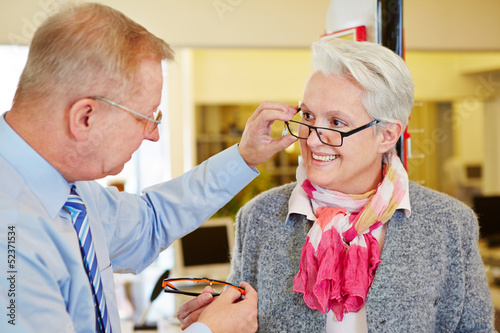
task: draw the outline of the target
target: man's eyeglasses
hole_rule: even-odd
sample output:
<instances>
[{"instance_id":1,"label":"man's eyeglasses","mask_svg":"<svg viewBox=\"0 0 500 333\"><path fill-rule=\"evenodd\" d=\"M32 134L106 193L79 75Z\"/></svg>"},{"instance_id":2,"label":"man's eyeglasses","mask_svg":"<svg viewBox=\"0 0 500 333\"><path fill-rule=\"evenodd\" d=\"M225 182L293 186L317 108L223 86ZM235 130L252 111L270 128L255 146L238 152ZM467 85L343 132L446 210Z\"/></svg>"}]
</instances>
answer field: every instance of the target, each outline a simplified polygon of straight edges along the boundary
<instances>
[{"instance_id":1,"label":"man's eyeglasses","mask_svg":"<svg viewBox=\"0 0 500 333\"><path fill-rule=\"evenodd\" d=\"M200 288L205 286L210 285L215 292L211 294L215 297L215 296L219 296L222 291L227 287L235 288L241 292L242 298L245 294L245 290L240 287L224 281L220 281L207 278L169 278L163 280L162 286L165 292L169 293L173 293L186 295L191 296L199 296L202 292L198 292Z\"/></svg>"},{"instance_id":2,"label":"man's eyeglasses","mask_svg":"<svg viewBox=\"0 0 500 333\"><path fill-rule=\"evenodd\" d=\"M157 109L154 113L154 118L150 118L139 113L119 104L104 97L96 96L92 96L94 97L88 97L91 99L103 101L107 103L122 109L135 115L145 119L147 120L145 127L145 131L150 134L154 132L157 127L157 125L161 123L162 115L161 109Z\"/></svg>"},{"instance_id":3,"label":"man's eyeglasses","mask_svg":"<svg viewBox=\"0 0 500 333\"><path fill-rule=\"evenodd\" d=\"M339 147L342 146L344 138L359 132L376 124L381 121L376 120L347 132L343 132L329 128L319 127L308 125L297 121L291 120L285 122L288 131L291 135L300 139L307 139L313 130L315 131L319 139L323 144L335 147ZM298 111L299 113L300 109L299 107Z\"/></svg>"}]
</instances>

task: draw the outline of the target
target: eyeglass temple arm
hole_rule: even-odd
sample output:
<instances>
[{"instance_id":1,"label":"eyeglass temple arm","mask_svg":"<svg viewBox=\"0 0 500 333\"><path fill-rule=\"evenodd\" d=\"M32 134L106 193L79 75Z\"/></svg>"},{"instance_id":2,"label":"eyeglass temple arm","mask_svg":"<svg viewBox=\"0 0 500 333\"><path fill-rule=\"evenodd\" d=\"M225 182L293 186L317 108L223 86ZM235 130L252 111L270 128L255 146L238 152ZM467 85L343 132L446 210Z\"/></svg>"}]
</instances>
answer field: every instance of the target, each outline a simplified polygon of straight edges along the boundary
<instances>
[{"instance_id":1,"label":"eyeglass temple arm","mask_svg":"<svg viewBox=\"0 0 500 333\"><path fill-rule=\"evenodd\" d=\"M197 297L198 296L202 294L200 293L192 292L177 290L178 289L174 290L164 289L164 292L171 293L180 294ZM215 297L219 296L221 294L219 293L211 293L212 296Z\"/></svg>"},{"instance_id":2,"label":"eyeglass temple arm","mask_svg":"<svg viewBox=\"0 0 500 333\"><path fill-rule=\"evenodd\" d=\"M379 120L375 120L363 126L357 128L353 130L343 134L344 137L349 136L367 128L368 128L380 122Z\"/></svg>"},{"instance_id":3,"label":"eyeglass temple arm","mask_svg":"<svg viewBox=\"0 0 500 333\"><path fill-rule=\"evenodd\" d=\"M140 117L148 120L157 124L161 124L161 119L160 121L153 119L152 119L141 114L126 107L119 104L104 97L98 96L94 96L92 97L88 97L91 99L104 101L119 108L123 109L131 113Z\"/></svg>"}]
</instances>

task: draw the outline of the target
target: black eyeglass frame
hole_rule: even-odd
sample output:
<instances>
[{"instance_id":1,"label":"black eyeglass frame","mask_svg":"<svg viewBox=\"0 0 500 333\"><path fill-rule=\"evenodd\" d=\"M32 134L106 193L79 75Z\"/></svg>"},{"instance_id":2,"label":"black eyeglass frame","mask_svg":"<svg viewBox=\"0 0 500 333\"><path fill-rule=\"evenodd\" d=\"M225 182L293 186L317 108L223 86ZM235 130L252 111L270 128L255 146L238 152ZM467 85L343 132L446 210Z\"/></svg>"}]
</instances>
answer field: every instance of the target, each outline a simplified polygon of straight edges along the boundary
<instances>
[{"instance_id":1,"label":"black eyeglass frame","mask_svg":"<svg viewBox=\"0 0 500 333\"><path fill-rule=\"evenodd\" d=\"M289 133L293 136L300 139L308 139L313 129L314 129L319 139L323 144L334 147L339 147L343 145L343 140L344 138L359 132L376 124L380 122L379 120L374 120L369 123L356 128L347 132L342 132L334 129L322 127L318 127L305 124L294 120L293 120L283 122L286 124ZM341 135L341 141L339 145L335 145L327 143L322 140L318 130L324 130L336 132ZM293 134L288 123L290 122L305 126L309 128L309 131L307 137L302 137ZM297 113L301 111L299 107Z\"/></svg>"},{"instance_id":2,"label":"black eyeglass frame","mask_svg":"<svg viewBox=\"0 0 500 333\"><path fill-rule=\"evenodd\" d=\"M189 296L198 296L202 293L184 291L179 289L174 286L170 284L170 282L181 281L192 281L196 283L204 282L208 282L209 285L216 284L223 285L235 288L240 291L242 295L241 298L244 298L245 293L245 289L225 281L216 280L204 277L202 278L168 278L163 280L162 287L164 288L164 292L169 293L181 294ZM214 298L220 295L220 293L211 293Z\"/></svg>"}]
</instances>

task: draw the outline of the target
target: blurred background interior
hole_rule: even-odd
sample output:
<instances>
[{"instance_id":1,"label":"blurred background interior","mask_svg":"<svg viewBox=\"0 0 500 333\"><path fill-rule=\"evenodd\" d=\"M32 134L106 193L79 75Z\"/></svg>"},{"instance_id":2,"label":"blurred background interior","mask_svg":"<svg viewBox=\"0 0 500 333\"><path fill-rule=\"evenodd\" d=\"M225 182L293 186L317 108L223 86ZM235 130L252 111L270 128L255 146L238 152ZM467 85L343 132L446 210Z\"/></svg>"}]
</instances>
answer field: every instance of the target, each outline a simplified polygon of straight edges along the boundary
<instances>
[{"instance_id":1,"label":"blurred background interior","mask_svg":"<svg viewBox=\"0 0 500 333\"><path fill-rule=\"evenodd\" d=\"M297 0L194 0L186 1L164 0L105 0L100 2L118 9L172 45L176 52L176 62L164 65L164 88L161 108L164 113L160 142L145 142L121 174L100 180L103 185L116 186L125 191L139 193L141 188L178 176L217 152L238 142L247 119L263 100L275 100L297 105L301 98L305 80L310 73L310 44L324 34L330 0L301 1ZM403 0L403 13L406 59L415 83L415 105L408 127L411 140L407 154L407 166L410 179L434 189L445 192L480 210L480 223L484 224L482 249L496 304L495 282L500 279L499 259L496 237L485 237L500 233L497 218L488 223L488 209L499 207L500 183L500 42L500 2L496 0ZM233 220L238 208L256 194L274 186L294 181L299 149L294 145L259 167L261 175L205 225L206 230L168 248L153 265L137 276L116 274L117 293L123 319L132 325L153 324L170 320L180 302L179 296L153 292L156 283L168 269L170 277L190 275L225 279L228 272L227 253L233 242ZM0 113L9 110L19 76L26 60L30 38L41 21L67 1L63 0L0 0ZM218 248L212 256L200 259L200 250L188 254L191 242L197 244L206 239L212 240L204 248ZM279 127L272 130L282 133Z\"/></svg>"}]
</instances>

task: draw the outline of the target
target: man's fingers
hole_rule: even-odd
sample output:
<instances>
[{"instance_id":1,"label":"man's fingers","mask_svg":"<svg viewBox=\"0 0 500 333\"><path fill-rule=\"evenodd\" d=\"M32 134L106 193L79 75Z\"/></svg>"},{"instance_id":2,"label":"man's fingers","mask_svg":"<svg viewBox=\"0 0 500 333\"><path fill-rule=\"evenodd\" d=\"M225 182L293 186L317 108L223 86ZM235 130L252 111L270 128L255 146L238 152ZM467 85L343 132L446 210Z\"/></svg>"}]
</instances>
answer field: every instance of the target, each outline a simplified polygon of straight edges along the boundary
<instances>
[{"instance_id":1,"label":"man's fingers","mask_svg":"<svg viewBox=\"0 0 500 333\"><path fill-rule=\"evenodd\" d=\"M232 303L236 301L240 298L242 294L241 293L238 289L232 287L228 287L222 292L218 298L220 298L220 301L230 303Z\"/></svg>"},{"instance_id":2,"label":"man's fingers","mask_svg":"<svg viewBox=\"0 0 500 333\"><path fill-rule=\"evenodd\" d=\"M288 104L281 102L267 101L260 104L256 110L249 119L249 120L253 121L257 117L264 111L276 110L279 117L274 119L276 119L285 121L291 119L297 112L297 106L292 106Z\"/></svg>"},{"instance_id":3,"label":"man's fingers","mask_svg":"<svg viewBox=\"0 0 500 333\"><path fill-rule=\"evenodd\" d=\"M242 282L239 286L245 289L245 299L247 300L254 301L256 304L258 300L258 294L256 290L248 283L246 282Z\"/></svg>"},{"instance_id":4,"label":"man's fingers","mask_svg":"<svg viewBox=\"0 0 500 333\"><path fill-rule=\"evenodd\" d=\"M268 108L264 109L260 112L258 116L263 117L264 121L269 122L275 121L276 120L287 121L291 119L297 112L297 107L293 107L288 105L287 106L286 108L278 108L280 109L272 108Z\"/></svg>"},{"instance_id":5,"label":"man's fingers","mask_svg":"<svg viewBox=\"0 0 500 333\"><path fill-rule=\"evenodd\" d=\"M280 151L287 148L298 140L299 139L289 134L277 140L277 144L278 142L280 146L281 148L277 150Z\"/></svg>"},{"instance_id":6,"label":"man's fingers","mask_svg":"<svg viewBox=\"0 0 500 333\"><path fill-rule=\"evenodd\" d=\"M252 122L247 122L245 130L247 135L249 134L258 141L258 137L262 140L265 140L277 138L277 133L272 133L271 129L275 121L279 121L284 122L290 120L294 115L285 114L284 112L275 110L266 110L265 112L261 112L257 118ZM284 123L281 123L277 126L283 126Z\"/></svg>"},{"instance_id":7,"label":"man's fingers","mask_svg":"<svg viewBox=\"0 0 500 333\"><path fill-rule=\"evenodd\" d=\"M206 287L202 294L193 299L186 302L180 306L177 313L177 317L181 322L186 319L190 315L203 308L212 302L213 298L211 294L213 292L212 288L206 289L210 287Z\"/></svg>"},{"instance_id":8,"label":"man's fingers","mask_svg":"<svg viewBox=\"0 0 500 333\"><path fill-rule=\"evenodd\" d=\"M276 120L285 121L291 120L298 110L298 106L291 106L282 102L263 102L256 110L247 122L238 148L241 156L250 168L252 168L266 161L276 153L289 146L295 140L289 137L282 139L275 132L272 136L272 125Z\"/></svg>"},{"instance_id":9,"label":"man's fingers","mask_svg":"<svg viewBox=\"0 0 500 333\"><path fill-rule=\"evenodd\" d=\"M219 297L216 297L212 303L203 311L198 320L205 324L214 332L227 332L254 333L258 328L257 313L258 315L257 302L258 298L257 293L248 283L242 283L240 286L245 289L245 298L240 301L241 292L235 288L229 287L224 290Z\"/></svg>"},{"instance_id":10,"label":"man's fingers","mask_svg":"<svg viewBox=\"0 0 500 333\"><path fill-rule=\"evenodd\" d=\"M274 139L267 144L268 146L269 151L274 155L276 153L285 149L298 140L298 138L294 137L291 135L286 135L286 136L279 138Z\"/></svg>"},{"instance_id":11,"label":"man's fingers","mask_svg":"<svg viewBox=\"0 0 500 333\"><path fill-rule=\"evenodd\" d=\"M208 293L212 294L215 293L215 292L211 286L207 286L203 289L202 293Z\"/></svg>"},{"instance_id":12,"label":"man's fingers","mask_svg":"<svg viewBox=\"0 0 500 333\"><path fill-rule=\"evenodd\" d=\"M181 326L182 331L194 323L197 322L202 312L204 311L205 307L202 308L197 310L191 313L185 317L181 320L178 314L178 319L179 319Z\"/></svg>"}]
</instances>

